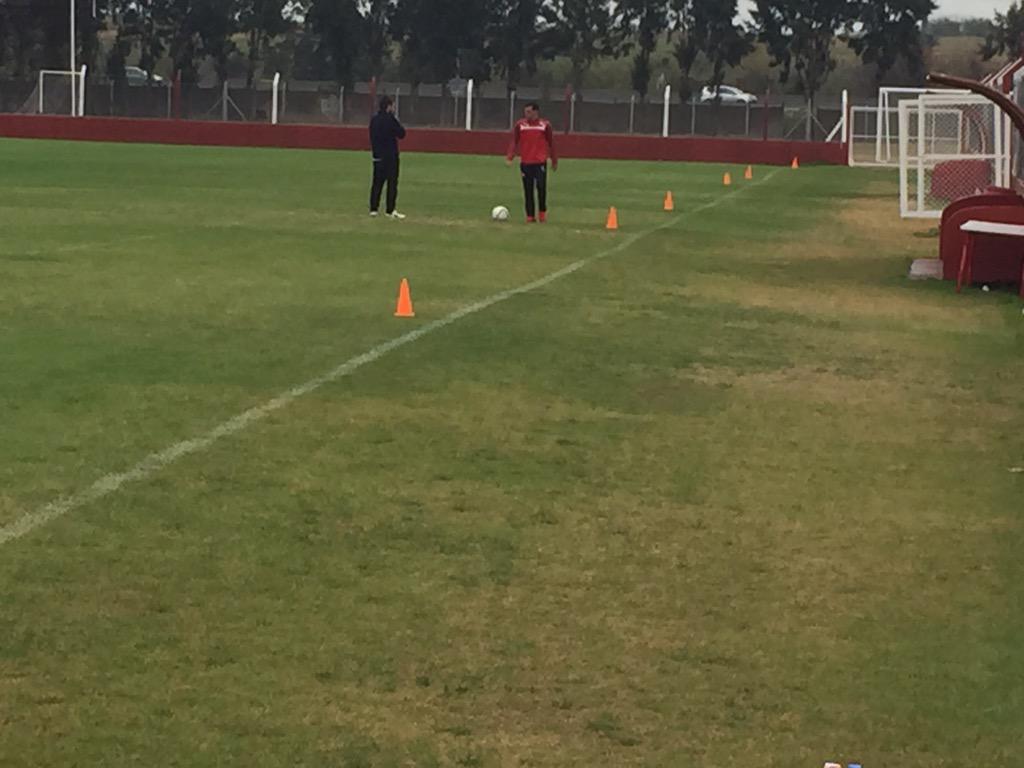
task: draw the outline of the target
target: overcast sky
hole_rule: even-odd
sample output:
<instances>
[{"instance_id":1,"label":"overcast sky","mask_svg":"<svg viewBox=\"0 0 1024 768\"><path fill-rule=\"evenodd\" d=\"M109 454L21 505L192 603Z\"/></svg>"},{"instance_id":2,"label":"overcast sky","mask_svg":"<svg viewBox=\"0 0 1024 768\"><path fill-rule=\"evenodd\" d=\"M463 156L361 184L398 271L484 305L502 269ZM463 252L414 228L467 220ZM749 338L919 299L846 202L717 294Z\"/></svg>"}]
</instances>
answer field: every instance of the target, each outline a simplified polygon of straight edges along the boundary
<instances>
[{"instance_id":1,"label":"overcast sky","mask_svg":"<svg viewBox=\"0 0 1024 768\"><path fill-rule=\"evenodd\" d=\"M959 17L984 17L991 18L996 11L1005 11L1013 0L937 0L938 9L935 14L936 16ZM741 0L741 4L745 4L748 8L754 5L753 0Z\"/></svg>"}]
</instances>

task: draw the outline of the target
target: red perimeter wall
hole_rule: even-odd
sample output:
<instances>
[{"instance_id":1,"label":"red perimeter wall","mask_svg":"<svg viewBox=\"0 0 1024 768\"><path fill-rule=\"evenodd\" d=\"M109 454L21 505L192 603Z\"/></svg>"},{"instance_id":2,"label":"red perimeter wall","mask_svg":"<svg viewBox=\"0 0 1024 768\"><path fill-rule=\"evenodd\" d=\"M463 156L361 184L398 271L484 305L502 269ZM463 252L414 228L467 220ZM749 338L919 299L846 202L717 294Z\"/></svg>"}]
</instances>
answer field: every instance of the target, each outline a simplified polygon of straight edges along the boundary
<instances>
[{"instance_id":1,"label":"red perimeter wall","mask_svg":"<svg viewBox=\"0 0 1024 768\"><path fill-rule=\"evenodd\" d=\"M220 146L355 150L366 150L369 146L365 128L304 125L280 125L199 121L20 115L0 115L0 136L12 138L52 139ZM719 162L743 164L789 165L795 156L805 163L847 164L846 146L836 143L773 141L687 137L668 138L589 134L557 135L556 146L561 157L580 158ZM507 150L508 133L428 129L411 129L402 146L406 151L501 155Z\"/></svg>"}]
</instances>

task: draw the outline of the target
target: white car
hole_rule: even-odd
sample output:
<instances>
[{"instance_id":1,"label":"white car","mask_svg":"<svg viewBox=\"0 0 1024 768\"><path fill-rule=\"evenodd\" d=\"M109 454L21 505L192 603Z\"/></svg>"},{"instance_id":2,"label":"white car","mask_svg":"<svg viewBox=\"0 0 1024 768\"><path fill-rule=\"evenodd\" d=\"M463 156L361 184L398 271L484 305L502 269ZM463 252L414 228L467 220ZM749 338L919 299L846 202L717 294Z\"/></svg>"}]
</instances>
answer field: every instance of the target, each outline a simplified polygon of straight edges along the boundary
<instances>
[{"instance_id":1,"label":"white car","mask_svg":"<svg viewBox=\"0 0 1024 768\"><path fill-rule=\"evenodd\" d=\"M753 104L758 101L756 96L731 86L722 85L718 87L718 93L723 104ZM703 103L713 102L715 99L715 93L712 87L706 86L702 89L700 100Z\"/></svg>"},{"instance_id":2,"label":"white car","mask_svg":"<svg viewBox=\"0 0 1024 768\"><path fill-rule=\"evenodd\" d=\"M152 76L145 70L136 66L125 66L125 81L130 86L146 85L150 83L157 85L163 85L164 81L161 76L154 74Z\"/></svg>"}]
</instances>

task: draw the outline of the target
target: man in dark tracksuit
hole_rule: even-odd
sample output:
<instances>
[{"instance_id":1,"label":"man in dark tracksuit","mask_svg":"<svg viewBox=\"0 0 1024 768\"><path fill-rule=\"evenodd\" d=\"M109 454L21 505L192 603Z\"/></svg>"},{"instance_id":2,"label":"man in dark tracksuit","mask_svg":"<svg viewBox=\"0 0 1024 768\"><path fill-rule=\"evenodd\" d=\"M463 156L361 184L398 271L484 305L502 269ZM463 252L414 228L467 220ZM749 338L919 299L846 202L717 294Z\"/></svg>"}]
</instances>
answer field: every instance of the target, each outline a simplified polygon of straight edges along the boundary
<instances>
[{"instance_id":1,"label":"man in dark tracksuit","mask_svg":"<svg viewBox=\"0 0 1024 768\"><path fill-rule=\"evenodd\" d=\"M378 216L383 187L387 184L386 216L395 219L405 219L404 215L395 210L396 206L399 174L399 150L398 141L406 137L406 131L394 114L394 104L390 97L385 96L380 99L379 111L371 120L369 128L373 159L373 175L370 199L370 216Z\"/></svg>"}]
</instances>

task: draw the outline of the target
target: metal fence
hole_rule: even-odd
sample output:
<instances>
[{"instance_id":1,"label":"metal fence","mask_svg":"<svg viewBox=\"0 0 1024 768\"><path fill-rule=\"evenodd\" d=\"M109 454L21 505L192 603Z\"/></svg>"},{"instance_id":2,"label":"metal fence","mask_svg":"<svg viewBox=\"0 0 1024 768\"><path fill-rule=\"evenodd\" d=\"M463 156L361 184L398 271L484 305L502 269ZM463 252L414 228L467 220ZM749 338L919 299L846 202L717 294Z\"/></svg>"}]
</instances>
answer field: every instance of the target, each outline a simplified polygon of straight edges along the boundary
<instances>
[{"instance_id":1,"label":"metal fence","mask_svg":"<svg viewBox=\"0 0 1024 768\"><path fill-rule=\"evenodd\" d=\"M347 89L328 82L282 81L278 94L278 121L283 123L365 125L372 114L374 95L388 94L396 100L400 119L410 127L465 127L466 99L463 89L449 84L359 83ZM577 94L527 87L511 94L501 85L485 84L474 92L472 126L476 130L506 130L518 118L526 101L536 101L558 132L661 135L664 125L664 97L642 100L626 92L591 90ZM215 88L184 84L177 90L168 82L145 85L129 85L89 78L85 89L85 115L265 122L272 118L274 89L270 80L248 87L244 81L229 81ZM775 99L748 104L684 102L675 97L669 99L669 134L780 139L805 137L806 112L798 99ZM38 82L0 80L0 112L37 113L41 102L47 114L70 114L70 79L49 78L44 86L47 92L40 98ZM839 103L820 107L812 120L814 140L823 141L843 114Z\"/></svg>"}]
</instances>

